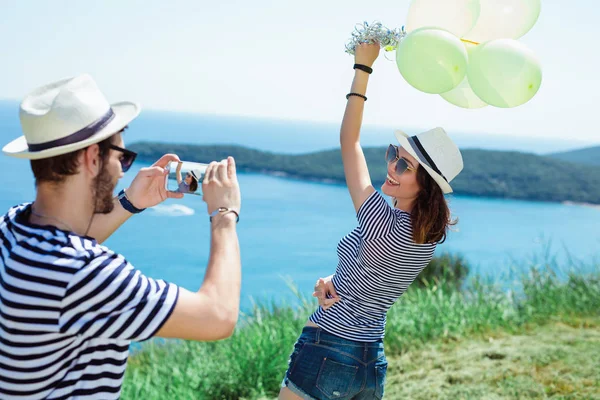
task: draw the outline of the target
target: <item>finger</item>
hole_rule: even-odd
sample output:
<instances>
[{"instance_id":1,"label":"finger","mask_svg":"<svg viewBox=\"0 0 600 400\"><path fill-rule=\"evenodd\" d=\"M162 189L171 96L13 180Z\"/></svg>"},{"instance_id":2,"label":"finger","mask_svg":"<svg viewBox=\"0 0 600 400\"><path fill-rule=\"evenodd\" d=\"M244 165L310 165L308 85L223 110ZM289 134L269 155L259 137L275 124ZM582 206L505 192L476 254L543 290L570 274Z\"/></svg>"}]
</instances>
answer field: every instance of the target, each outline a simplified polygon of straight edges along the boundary
<instances>
[{"instance_id":1,"label":"finger","mask_svg":"<svg viewBox=\"0 0 600 400\"><path fill-rule=\"evenodd\" d=\"M151 167L143 168L139 171L142 176L149 177L163 176L167 173L166 169L158 166L155 166Z\"/></svg>"},{"instance_id":2,"label":"finger","mask_svg":"<svg viewBox=\"0 0 600 400\"><path fill-rule=\"evenodd\" d=\"M227 160L223 160L217 164L216 177L220 182L224 182L227 178Z\"/></svg>"},{"instance_id":3,"label":"finger","mask_svg":"<svg viewBox=\"0 0 600 400\"><path fill-rule=\"evenodd\" d=\"M217 166L217 162L213 161L214 162L211 162L207 168L207 169L204 181L203 183L209 183L209 182L214 180L215 178L215 171Z\"/></svg>"},{"instance_id":4,"label":"finger","mask_svg":"<svg viewBox=\"0 0 600 400\"><path fill-rule=\"evenodd\" d=\"M174 198L179 199L184 197L184 195L183 193L167 191L166 194L167 194L167 198Z\"/></svg>"},{"instance_id":5,"label":"finger","mask_svg":"<svg viewBox=\"0 0 600 400\"><path fill-rule=\"evenodd\" d=\"M335 304L339 302L339 299L326 299L319 303L324 309L328 309L329 308Z\"/></svg>"},{"instance_id":6,"label":"finger","mask_svg":"<svg viewBox=\"0 0 600 400\"><path fill-rule=\"evenodd\" d=\"M324 301L323 299L323 304L328 305L332 305L336 303L337 302L333 299L325 299Z\"/></svg>"},{"instance_id":7,"label":"finger","mask_svg":"<svg viewBox=\"0 0 600 400\"><path fill-rule=\"evenodd\" d=\"M324 284L324 282L322 278L321 278L317 280L314 286L314 290L316 291L319 287L320 286L321 286L323 282Z\"/></svg>"},{"instance_id":8,"label":"finger","mask_svg":"<svg viewBox=\"0 0 600 400\"><path fill-rule=\"evenodd\" d=\"M330 294L331 296L335 298L339 298L334 287L333 283L330 281L327 285L327 290Z\"/></svg>"},{"instance_id":9,"label":"finger","mask_svg":"<svg viewBox=\"0 0 600 400\"><path fill-rule=\"evenodd\" d=\"M174 154L165 154L157 161L152 165L152 167L157 166L162 167L166 167L168 163L173 161L180 162L180 160L178 156Z\"/></svg>"},{"instance_id":10,"label":"finger","mask_svg":"<svg viewBox=\"0 0 600 400\"><path fill-rule=\"evenodd\" d=\"M237 174L236 170L236 166L235 159L231 156L227 158L227 167L228 175L229 179L235 179Z\"/></svg>"}]
</instances>

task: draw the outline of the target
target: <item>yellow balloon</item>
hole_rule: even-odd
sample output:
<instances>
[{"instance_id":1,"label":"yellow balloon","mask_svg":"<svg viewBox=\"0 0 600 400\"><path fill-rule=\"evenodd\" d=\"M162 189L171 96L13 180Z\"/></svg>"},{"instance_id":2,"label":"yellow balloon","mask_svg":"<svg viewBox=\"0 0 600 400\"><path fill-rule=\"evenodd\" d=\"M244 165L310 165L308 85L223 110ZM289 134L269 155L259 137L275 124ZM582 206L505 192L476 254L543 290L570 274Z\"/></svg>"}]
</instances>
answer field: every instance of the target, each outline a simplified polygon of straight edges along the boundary
<instances>
[{"instance_id":1,"label":"yellow balloon","mask_svg":"<svg viewBox=\"0 0 600 400\"><path fill-rule=\"evenodd\" d=\"M542 77L541 66L533 52L520 42L510 39L499 39L479 45L470 55L467 75L470 86L476 95L488 104L498 107L505 108L516 107L529 101L537 92L541 85Z\"/></svg>"},{"instance_id":2,"label":"yellow balloon","mask_svg":"<svg viewBox=\"0 0 600 400\"><path fill-rule=\"evenodd\" d=\"M406 81L417 89L426 93L438 94L448 92L458 85L464 79L467 68L467 53L460 40L449 32L439 29L422 28L408 34L399 44L396 53L396 61L400 72Z\"/></svg>"},{"instance_id":3,"label":"yellow balloon","mask_svg":"<svg viewBox=\"0 0 600 400\"><path fill-rule=\"evenodd\" d=\"M478 20L472 30L460 37L480 43L502 38L517 39L526 34L535 24L541 12L541 0L480 0L480 12Z\"/></svg>"},{"instance_id":4,"label":"yellow balloon","mask_svg":"<svg viewBox=\"0 0 600 400\"><path fill-rule=\"evenodd\" d=\"M440 96L450 103L459 107L469 109L476 109L485 107L489 105L479 98L473 91L469 84L467 77L457 86L457 87L450 91L445 93L440 94Z\"/></svg>"},{"instance_id":5,"label":"yellow balloon","mask_svg":"<svg viewBox=\"0 0 600 400\"><path fill-rule=\"evenodd\" d=\"M410 5L406 22L406 30L410 32L423 27L436 27L446 30L460 38L474 27L480 12L480 0L413 0Z\"/></svg>"}]
</instances>

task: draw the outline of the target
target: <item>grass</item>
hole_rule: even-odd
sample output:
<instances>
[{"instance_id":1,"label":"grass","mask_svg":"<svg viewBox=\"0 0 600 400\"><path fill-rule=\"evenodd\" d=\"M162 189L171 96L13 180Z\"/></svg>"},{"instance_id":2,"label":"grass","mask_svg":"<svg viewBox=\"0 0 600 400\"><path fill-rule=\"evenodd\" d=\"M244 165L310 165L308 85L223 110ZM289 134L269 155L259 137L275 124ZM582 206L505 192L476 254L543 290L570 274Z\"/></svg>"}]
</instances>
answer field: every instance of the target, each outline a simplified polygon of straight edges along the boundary
<instances>
[{"instance_id":1,"label":"grass","mask_svg":"<svg viewBox=\"0 0 600 400\"><path fill-rule=\"evenodd\" d=\"M526 330L518 335L496 333L487 337L474 338L453 343L429 345L390 359L386 389L386 398L397 399L403 398L416 400L453 399L600 399L600 318L581 319L573 325L556 322Z\"/></svg>"},{"instance_id":2,"label":"grass","mask_svg":"<svg viewBox=\"0 0 600 400\"><path fill-rule=\"evenodd\" d=\"M386 333L386 351L390 364L385 398L593 398L600 395L598 335L594 333L600 319L600 273L585 274L571 274L563 280L548 270L532 269L528 275L522 276L518 287L508 292L489 282L472 281L468 290L458 292L452 284L431 284L425 288L409 290L389 312ZM164 344L149 343L130 358L122 393L122 399L244 399L272 398L277 395L292 347L315 304L301 297L301 306L256 305L252 314L245 316L232 338L216 343L181 342ZM551 343L557 334L554 330L566 331L563 342Z\"/></svg>"}]
</instances>

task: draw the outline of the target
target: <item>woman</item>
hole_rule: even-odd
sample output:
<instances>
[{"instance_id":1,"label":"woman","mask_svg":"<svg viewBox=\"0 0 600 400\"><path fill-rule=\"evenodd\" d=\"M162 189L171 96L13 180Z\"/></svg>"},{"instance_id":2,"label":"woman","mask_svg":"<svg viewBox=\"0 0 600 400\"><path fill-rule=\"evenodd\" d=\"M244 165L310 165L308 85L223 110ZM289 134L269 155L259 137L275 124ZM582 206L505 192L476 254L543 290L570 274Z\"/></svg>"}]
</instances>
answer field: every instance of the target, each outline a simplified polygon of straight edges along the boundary
<instances>
[{"instance_id":1,"label":"woman","mask_svg":"<svg viewBox=\"0 0 600 400\"><path fill-rule=\"evenodd\" d=\"M361 44L355 50L355 73L342 124L340 137L342 157L347 184L357 215L358 227L340 241L338 247L339 262L334 275L318 282L315 293L320 299L320 306L311 316L294 347L280 393L279 399L382 399L387 365L383 347L386 313L431 260L437 243L444 242L448 227L453 224L444 194L452 192L449 182L463 169L462 157L457 147L440 127L411 138L401 132L395 132L401 146L390 145L387 152L387 178L380 190L393 199L393 209L373 187L359 138L367 84L372 65L378 56L380 47L376 44Z\"/></svg>"},{"instance_id":2,"label":"woman","mask_svg":"<svg viewBox=\"0 0 600 400\"><path fill-rule=\"evenodd\" d=\"M198 187L199 175L199 171L192 170L186 174L186 178L182 180L181 168L182 170L182 164L180 161L176 169L176 177L178 185L177 192L182 193L193 193L197 191Z\"/></svg>"}]
</instances>

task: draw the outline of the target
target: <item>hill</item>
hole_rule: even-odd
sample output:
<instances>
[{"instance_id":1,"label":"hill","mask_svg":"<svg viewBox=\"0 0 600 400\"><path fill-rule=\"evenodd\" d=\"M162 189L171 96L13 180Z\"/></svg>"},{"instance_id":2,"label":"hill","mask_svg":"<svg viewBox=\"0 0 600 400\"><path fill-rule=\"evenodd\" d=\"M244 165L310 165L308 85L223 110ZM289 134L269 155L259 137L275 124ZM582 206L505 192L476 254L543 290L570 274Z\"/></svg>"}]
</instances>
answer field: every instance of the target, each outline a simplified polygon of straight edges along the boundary
<instances>
[{"instance_id":1,"label":"hill","mask_svg":"<svg viewBox=\"0 0 600 400\"><path fill-rule=\"evenodd\" d=\"M453 181L454 193L466 195L544 201L568 201L585 203L600 204L600 166L595 166L576 164L550 157L524 153L468 149L462 151L466 169ZM339 149L298 155L287 155L261 151L233 145L212 145L202 146L196 145L141 142L129 146L132 150L138 152L140 159L152 162L165 153L177 153L182 160L201 162L208 162L225 158L229 155L235 156L239 170L268 173L282 173L288 176L303 179L345 183L343 168ZM385 148L364 148L373 183L383 182L386 175L384 160Z\"/></svg>"},{"instance_id":2,"label":"hill","mask_svg":"<svg viewBox=\"0 0 600 400\"><path fill-rule=\"evenodd\" d=\"M549 156L558 159L575 163L593 165L600 166L600 146L596 146L570 151L550 154Z\"/></svg>"}]
</instances>

